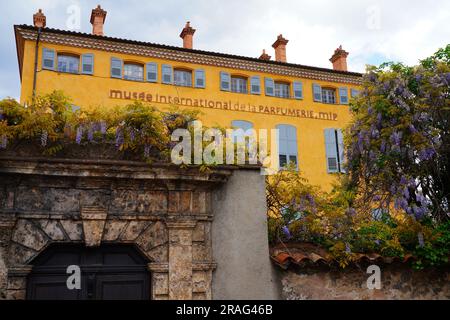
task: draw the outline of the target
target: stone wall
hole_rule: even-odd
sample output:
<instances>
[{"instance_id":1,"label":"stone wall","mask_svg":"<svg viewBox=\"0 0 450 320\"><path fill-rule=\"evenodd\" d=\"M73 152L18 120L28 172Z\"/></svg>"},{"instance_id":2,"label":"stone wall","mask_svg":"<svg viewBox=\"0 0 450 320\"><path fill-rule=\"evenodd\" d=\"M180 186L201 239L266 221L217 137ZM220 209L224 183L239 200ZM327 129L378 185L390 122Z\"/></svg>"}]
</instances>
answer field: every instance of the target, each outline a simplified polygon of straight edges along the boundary
<instances>
[{"instance_id":1,"label":"stone wall","mask_svg":"<svg viewBox=\"0 0 450 320\"><path fill-rule=\"evenodd\" d=\"M15 299L24 299L26 295L26 278L32 269L32 260L53 243L83 243L90 248L106 243L120 244L133 243L149 261L148 268L151 273L152 299L212 299L212 274L217 265L213 259L211 230L214 219L213 212L212 193L222 188L236 169L224 167L201 173L196 167L182 169L167 165L149 165L144 163L107 160L41 159L37 158L3 157L0 161L0 298ZM249 169L250 175L259 176L259 170Z\"/></svg>"},{"instance_id":2,"label":"stone wall","mask_svg":"<svg viewBox=\"0 0 450 320\"><path fill-rule=\"evenodd\" d=\"M420 271L415 271L408 265L396 264L394 265L380 265L381 273L381 289L367 289L367 280L370 275L366 273L367 266L349 267L345 270L339 269L331 269L327 267L307 267L303 268L296 266L291 267L287 270L278 270L282 286L282 298L290 300L365 300L370 299L385 300L434 299L450 299L450 269L436 269Z\"/></svg>"}]
</instances>

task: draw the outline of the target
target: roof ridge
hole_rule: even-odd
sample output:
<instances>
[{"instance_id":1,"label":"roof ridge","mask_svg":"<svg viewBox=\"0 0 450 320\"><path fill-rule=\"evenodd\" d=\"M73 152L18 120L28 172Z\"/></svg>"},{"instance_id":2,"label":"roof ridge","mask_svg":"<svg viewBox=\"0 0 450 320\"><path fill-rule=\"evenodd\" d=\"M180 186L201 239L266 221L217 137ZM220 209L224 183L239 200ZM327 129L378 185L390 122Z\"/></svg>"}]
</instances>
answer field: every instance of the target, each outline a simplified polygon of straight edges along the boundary
<instances>
[{"instance_id":1,"label":"roof ridge","mask_svg":"<svg viewBox=\"0 0 450 320\"><path fill-rule=\"evenodd\" d=\"M336 70L327 68L306 65L291 63L268 60L263 60L258 58L239 55L210 51L195 49L191 49L169 45L148 42L107 36L102 36L81 32L45 27L42 32L59 33L69 35L78 36L109 41L120 42L139 45L148 46L159 48L193 53L228 58L259 62L259 63L276 65L317 71L337 74L357 77L361 77L362 73L347 71ZM14 25L14 28L21 28L31 30L38 30L38 28L30 25L23 24L19 25Z\"/></svg>"}]
</instances>

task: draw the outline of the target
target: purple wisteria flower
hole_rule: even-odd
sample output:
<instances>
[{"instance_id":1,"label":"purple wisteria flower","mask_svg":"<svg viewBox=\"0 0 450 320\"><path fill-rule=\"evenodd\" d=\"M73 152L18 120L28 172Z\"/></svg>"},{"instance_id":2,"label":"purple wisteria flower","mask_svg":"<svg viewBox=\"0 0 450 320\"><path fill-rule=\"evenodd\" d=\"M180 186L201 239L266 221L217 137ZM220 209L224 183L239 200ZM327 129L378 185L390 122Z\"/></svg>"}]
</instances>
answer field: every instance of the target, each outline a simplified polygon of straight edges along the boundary
<instances>
[{"instance_id":1,"label":"purple wisteria flower","mask_svg":"<svg viewBox=\"0 0 450 320\"><path fill-rule=\"evenodd\" d=\"M420 247L424 247L425 243L424 242L424 237L422 233L420 231L418 234L418 242Z\"/></svg>"},{"instance_id":2,"label":"purple wisteria flower","mask_svg":"<svg viewBox=\"0 0 450 320\"><path fill-rule=\"evenodd\" d=\"M432 148L428 147L428 148L423 149L420 151L419 152L419 159L422 161L424 161L432 159L435 154L435 150Z\"/></svg>"},{"instance_id":3,"label":"purple wisteria flower","mask_svg":"<svg viewBox=\"0 0 450 320\"><path fill-rule=\"evenodd\" d=\"M135 133L135 129L133 128L129 128L130 141L133 142L134 142L134 141L136 137Z\"/></svg>"},{"instance_id":4,"label":"purple wisteria flower","mask_svg":"<svg viewBox=\"0 0 450 320\"><path fill-rule=\"evenodd\" d=\"M413 213L415 217L417 220L421 220L423 218L427 211L426 207L422 206L423 207L413 206Z\"/></svg>"},{"instance_id":5,"label":"purple wisteria flower","mask_svg":"<svg viewBox=\"0 0 450 320\"><path fill-rule=\"evenodd\" d=\"M399 146L401 141L402 135L402 134L403 133L399 132L396 131L392 133L390 138L393 145L395 146Z\"/></svg>"},{"instance_id":6,"label":"purple wisteria flower","mask_svg":"<svg viewBox=\"0 0 450 320\"><path fill-rule=\"evenodd\" d=\"M107 125L105 121L101 120L100 123L100 131L102 135L105 135L107 130Z\"/></svg>"},{"instance_id":7,"label":"purple wisteria flower","mask_svg":"<svg viewBox=\"0 0 450 320\"><path fill-rule=\"evenodd\" d=\"M77 144L81 144L82 139L83 135L83 132L84 130L82 126L80 126L77 128L76 137L76 142Z\"/></svg>"},{"instance_id":8,"label":"purple wisteria flower","mask_svg":"<svg viewBox=\"0 0 450 320\"><path fill-rule=\"evenodd\" d=\"M386 141L384 140L382 140L380 148L380 151L383 153L385 153L387 149L386 145Z\"/></svg>"},{"instance_id":9,"label":"purple wisteria flower","mask_svg":"<svg viewBox=\"0 0 450 320\"><path fill-rule=\"evenodd\" d=\"M116 147L119 148L123 145L124 141L124 137L122 128L120 127L119 126L116 130Z\"/></svg>"},{"instance_id":10,"label":"purple wisteria flower","mask_svg":"<svg viewBox=\"0 0 450 320\"><path fill-rule=\"evenodd\" d=\"M349 243L346 242L345 245L345 251L348 255L349 254L353 251L351 251L351 248L349 244Z\"/></svg>"},{"instance_id":11,"label":"purple wisteria flower","mask_svg":"<svg viewBox=\"0 0 450 320\"><path fill-rule=\"evenodd\" d=\"M410 124L409 127L410 132L413 133L413 134L418 132L418 131L413 124Z\"/></svg>"},{"instance_id":12,"label":"purple wisteria flower","mask_svg":"<svg viewBox=\"0 0 450 320\"><path fill-rule=\"evenodd\" d=\"M1 139L0 140L0 149L6 149L7 147L8 141L8 137L6 135L2 135Z\"/></svg>"},{"instance_id":13,"label":"purple wisteria flower","mask_svg":"<svg viewBox=\"0 0 450 320\"><path fill-rule=\"evenodd\" d=\"M88 132L87 137L88 135L88 140L89 142L93 142L94 138L94 125L91 123L88 128Z\"/></svg>"},{"instance_id":14,"label":"purple wisteria flower","mask_svg":"<svg viewBox=\"0 0 450 320\"><path fill-rule=\"evenodd\" d=\"M41 135L41 145L42 147L46 147L48 140L48 132L45 130L44 130Z\"/></svg>"},{"instance_id":15,"label":"purple wisteria flower","mask_svg":"<svg viewBox=\"0 0 450 320\"><path fill-rule=\"evenodd\" d=\"M356 214L356 210L353 208L349 208L346 210L346 214L349 216L355 216Z\"/></svg>"},{"instance_id":16,"label":"purple wisteria flower","mask_svg":"<svg viewBox=\"0 0 450 320\"><path fill-rule=\"evenodd\" d=\"M290 232L288 227L287 226L283 226L282 229L283 233L286 237L288 240L292 238L292 236Z\"/></svg>"},{"instance_id":17,"label":"purple wisteria flower","mask_svg":"<svg viewBox=\"0 0 450 320\"><path fill-rule=\"evenodd\" d=\"M150 156L150 154L151 146L147 145L145 145L144 150L144 156L145 158L149 158Z\"/></svg>"}]
</instances>

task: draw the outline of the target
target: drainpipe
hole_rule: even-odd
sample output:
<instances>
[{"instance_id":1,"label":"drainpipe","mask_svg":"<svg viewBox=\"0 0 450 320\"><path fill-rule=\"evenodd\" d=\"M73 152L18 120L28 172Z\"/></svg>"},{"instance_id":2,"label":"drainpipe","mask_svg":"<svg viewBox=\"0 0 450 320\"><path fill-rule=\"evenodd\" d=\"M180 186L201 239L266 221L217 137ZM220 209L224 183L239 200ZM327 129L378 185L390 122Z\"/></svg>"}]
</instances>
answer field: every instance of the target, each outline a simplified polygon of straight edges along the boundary
<instances>
[{"instance_id":1,"label":"drainpipe","mask_svg":"<svg viewBox=\"0 0 450 320\"><path fill-rule=\"evenodd\" d=\"M36 95L37 77L38 61L39 45L42 29L43 28L39 27L36 41L35 52L34 70L33 83L33 89L32 98L33 102L34 102Z\"/></svg>"}]
</instances>

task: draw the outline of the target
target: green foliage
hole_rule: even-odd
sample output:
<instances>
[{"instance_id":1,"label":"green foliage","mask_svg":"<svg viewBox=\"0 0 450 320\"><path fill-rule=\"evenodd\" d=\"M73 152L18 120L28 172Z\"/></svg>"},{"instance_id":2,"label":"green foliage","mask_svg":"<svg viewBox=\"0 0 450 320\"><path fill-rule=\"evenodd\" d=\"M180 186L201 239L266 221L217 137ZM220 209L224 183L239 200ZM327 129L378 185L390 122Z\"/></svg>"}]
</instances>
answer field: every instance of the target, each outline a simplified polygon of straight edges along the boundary
<instances>
[{"instance_id":1,"label":"green foliage","mask_svg":"<svg viewBox=\"0 0 450 320\"><path fill-rule=\"evenodd\" d=\"M449 221L440 225L431 232L431 237L422 244L418 244L414 251L414 255L419 259L413 263L416 269L420 269L431 266L432 267L443 265L449 263L448 259L450 255L450 221Z\"/></svg>"},{"instance_id":2,"label":"green foliage","mask_svg":"<svg viewBox=\"0 0 450 320\"><path fill-rule=\"evenodd\" d=\"M440 49L435 55L422 61L418 66L411 67L398 63L385 63L378 67L370 67L363 80L363 89L361 95L352 101L353 122L346 133L346 144L350 184L346 186L359 195L354 204L356 210L370 212L375 207L387 211L400 211L419 219L431 218L437 224L449 219L450 173L450 124L450 50L450 44L445 49Z\"/></svg>"},{"instance_id":3,"label":"green foliage","mask_svg":"<svg viewBox=\"0 0 450 320\"><path fill-rule=\"evenodd\" d=\"M348 175L341 177L331 193L325 193L316 187L310 185L295 171L285 171L268 178L269 237L271 242L298 241L309 241L325 246L340 265L345 268L354 258L356 253L376 252L384 256L401 257L411 253L416 259L415 268L447 264L450 253L450 183L450 44L431 57L421 61L420 65L413 67L391 62L369 68L363 80L363 89L361 95L351 101L353 120L345 135L347 168ZM373 216L374 212L383 213L377 217Z\"/></svg>"},{"instance_id":4,"label":"green foliage","mask_svg":"<svg viewBox=\"0 0 450 320\"><path fill-rule=\"evenodd\" d=\"M99 107L92 110L80 110L74 111L69 99L60 91L55 91L50 94L35 97L32 104L27 106L22 105L14 100L8 99L0 101L0 150L23 141L31 142L40 147L42 154L52 156L60 153L63 149L76 143L80 145L95 144L105 144L116 145L118 152L130 152L142 155L142 159L150 163L154 157L168 159L171 146L170 135L177 127L186 127L189 122L196 119L198 112L192 111L183 111L173 108L168 112L161 112L150 106L138 101L125 106L119 106L112 108Z\"/></svg>"}]
</instances>

